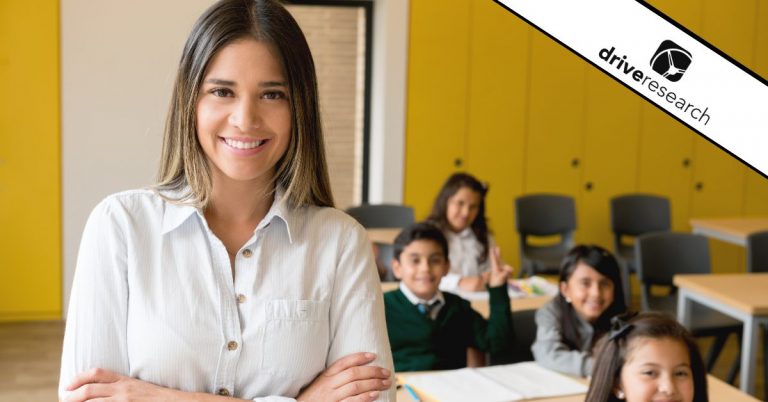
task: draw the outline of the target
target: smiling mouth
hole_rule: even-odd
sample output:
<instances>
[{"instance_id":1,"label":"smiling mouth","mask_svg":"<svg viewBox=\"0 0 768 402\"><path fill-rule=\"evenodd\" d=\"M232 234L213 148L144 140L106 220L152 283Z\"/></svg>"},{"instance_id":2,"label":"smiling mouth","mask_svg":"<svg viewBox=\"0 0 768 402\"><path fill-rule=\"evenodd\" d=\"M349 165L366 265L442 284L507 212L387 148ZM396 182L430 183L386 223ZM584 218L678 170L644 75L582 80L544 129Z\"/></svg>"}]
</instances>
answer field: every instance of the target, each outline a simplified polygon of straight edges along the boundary
<instances>
[{"instance_id":1,"label":"smiling mouth","mask_svg":"<svg viewBox=\"0 0 768 402\"><path fill-rule=\"evenodd\" d=\"M269 141L265 139L263 140L248 141L248 142L230 139L226 138L222 138L223 142L229 146L238 149L244 150L253 149L258 147Z\"/></svg>"}]
</instances>

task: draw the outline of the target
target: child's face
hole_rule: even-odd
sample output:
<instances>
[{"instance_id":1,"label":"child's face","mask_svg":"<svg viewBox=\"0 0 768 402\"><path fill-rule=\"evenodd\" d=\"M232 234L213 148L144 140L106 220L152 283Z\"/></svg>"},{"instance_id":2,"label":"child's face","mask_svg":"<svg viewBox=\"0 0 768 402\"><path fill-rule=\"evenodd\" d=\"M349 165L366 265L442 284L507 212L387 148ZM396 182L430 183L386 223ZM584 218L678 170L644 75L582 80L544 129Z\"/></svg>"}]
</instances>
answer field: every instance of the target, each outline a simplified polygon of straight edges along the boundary
<instances>
[{"instance_id":1,"label":"child's face","mask_svg":"<svg viewBox=\"0 0 768 402\"><path fill-rule=\"evenodd\" d=\"M418 297L425 300L431 299L436 293L441 279L448 271L448 262L440 245L432 240L414 240L404 248L398 259L393 260L392 266L394 275L399 279Z\"/></svg>"},{"instance_id":2,"label":"child's face","mask_svg":"<svg viewBox=\"0 0 768 402\"><path fill-rule=\"evenodd\" d=\"M670 338L662 338L658 339L641 337L633 340L628 346L629 350L626 361L621 370L620 381L620 388L613 392L623 391L627 402L692 402L694 395L694 385L689 353L684 343L676 339Z\"/></svg>"},{"instance_id":3,"label":"child's face","mask_svg":"<svg viewBox=\"0 0 768 402\"><path fill-rule=\"evenodd\" d=\"M560 283L560 291L569 301L578 315L589 322L595 322L600 316L614 301L614 284L609 278L601 274L593 268L581 262L579 262L576 268L568 280Z\"/></svg>"},{"instance_id":4,"label":"child's face","mask_svg":"<svg viewBox=\"0 0 768 402\"><path fill-rule=\"evenodd\" d=\"M474 221L478 214L481 201L481 195L470 188L462 187L452 196L448 198L447 206L446 217L452 231L459 232L470 226Z\"/></svg>"}]
</instances>

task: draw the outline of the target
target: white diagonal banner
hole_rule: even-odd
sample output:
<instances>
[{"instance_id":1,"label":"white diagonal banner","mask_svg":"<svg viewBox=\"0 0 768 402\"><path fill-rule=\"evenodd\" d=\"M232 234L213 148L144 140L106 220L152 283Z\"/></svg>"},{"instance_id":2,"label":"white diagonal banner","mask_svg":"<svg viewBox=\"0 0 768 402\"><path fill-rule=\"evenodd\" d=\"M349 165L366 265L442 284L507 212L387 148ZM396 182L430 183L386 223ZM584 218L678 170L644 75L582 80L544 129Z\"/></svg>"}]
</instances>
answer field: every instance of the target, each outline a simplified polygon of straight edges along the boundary
<instances>
[{"instance_id":1,"label":"white diagonal banner","mask_svg":"<svg viewBox=\"0 0 768 402\"><path fill-rule=\"evenodd\" d=\"M706 137L766 176L768 172L768 82L714 50L697 38L676 26L637 0L494 0L557 40L697 132Z\"/></svg>"}]
</instances>

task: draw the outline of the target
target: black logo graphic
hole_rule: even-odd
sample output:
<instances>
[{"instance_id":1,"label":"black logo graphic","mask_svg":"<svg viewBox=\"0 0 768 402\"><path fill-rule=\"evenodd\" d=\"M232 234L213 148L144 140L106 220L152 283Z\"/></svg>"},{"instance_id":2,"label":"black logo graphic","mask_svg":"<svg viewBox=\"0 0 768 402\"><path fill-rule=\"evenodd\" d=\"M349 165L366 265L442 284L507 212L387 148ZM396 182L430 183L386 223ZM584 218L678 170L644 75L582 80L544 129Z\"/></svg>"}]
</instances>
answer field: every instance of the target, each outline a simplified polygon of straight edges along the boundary
<instances>
[{"instance_id":1,"label":"black logo graphic","mask_svg":"<svg viewBox=\"0 0 768 402\"><path fill-rule=\"evenodd\" d=\"M665 40L660 45L650 62L652 69L670 81L675 82L679 81L691 63L692 57L689 52L670 40Z\"/></svg>"}]
</instances>

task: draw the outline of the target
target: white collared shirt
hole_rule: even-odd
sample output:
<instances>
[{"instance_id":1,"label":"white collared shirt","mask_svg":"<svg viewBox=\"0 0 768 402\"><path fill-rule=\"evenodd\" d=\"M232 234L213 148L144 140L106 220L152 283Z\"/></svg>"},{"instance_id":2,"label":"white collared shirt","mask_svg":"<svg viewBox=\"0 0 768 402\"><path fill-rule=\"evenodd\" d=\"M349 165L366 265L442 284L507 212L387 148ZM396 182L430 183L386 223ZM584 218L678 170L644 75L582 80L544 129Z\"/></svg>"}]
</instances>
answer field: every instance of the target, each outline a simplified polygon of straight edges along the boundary
<instances>
[{"instance_id":1,"label":"white collared shirt","mask_svg":"<svg viewBox=\"0 0 768 402\"><path fill-rule=\"evenodd\" d=\"M455 291L459 289L459 282L462 277L473 276L478 276L490 268L489 261L487 258L483 263L477 263L483 251L483 245L476 237L473 231L468 227L457 234L447 229L444 233L448 242L450 269L448 274L442 278L440 285L440 289L444 291ZM489 249L495 245L492 238L489 234Z\"/></svg>"},{"instance_id":2,"label":"white collared shirt","mask_svg":"<svg viewBox=\"0 0 768 402\"><path fill-rule=\"evenodd\" d=\"M422 299L417 296L401 281L398 287L408 300L414 305L424 304L428 305L432 305L437 302L437 304L430 311L430 318L434 320L437 316L440 310L445 304L445 299L443 293L438 289L436 293L431 299L427 300Z\"/></svg>"},{"instance_id":3,"label":"white collared shirt","mask_svg":"<svg viewBox=\"0 0 768 402\"><path fill-rule=\"evenodd\" d=\"M172 389L223 394L260 401L290 401L332 362L353 352L374 352L378 357L372 364L389 369L393 367L385 323L383 301L370 246L365 231L356 221L336 209L311 206L293 209L280 202L280 193L252 236L237 253L233 279L229 256L222 242L209 229L202 213L194 207L168 203L151 190L133 190L109 196L94 209L83 232L70 303L63 349L59 392L60 396L76 374L97 366ZM395 401L394 390L380 394L381 401Z\"/></svg>"}]
</instances>

